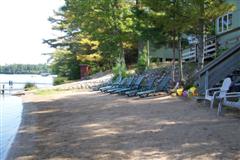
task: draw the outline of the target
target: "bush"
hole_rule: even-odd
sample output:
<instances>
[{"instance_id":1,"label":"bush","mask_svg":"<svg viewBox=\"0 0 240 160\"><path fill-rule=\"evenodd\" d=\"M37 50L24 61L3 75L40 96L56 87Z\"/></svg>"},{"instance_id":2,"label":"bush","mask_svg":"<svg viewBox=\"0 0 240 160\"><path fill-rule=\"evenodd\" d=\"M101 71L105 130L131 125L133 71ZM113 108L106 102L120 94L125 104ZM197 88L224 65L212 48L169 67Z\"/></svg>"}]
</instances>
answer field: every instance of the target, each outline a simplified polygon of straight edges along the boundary
<instances>
[{"instance_id":1,"label":"bush","mask_svg":"<svg viewBox=\"0 0 240 160\"><path fill-rule=\"evenodd\" d=\"M58 77L54 78L54 80L53 85L57 85L64 84L67 80L67 78L63 77Z\"/></svg>"},{"instance_id":2,"label":"bush","mask_svg":"<svg viewBox=\"0 0 240 160\"><path fill-rule=\"evenodd\" d=\"M24 87L24 90L27 91L32 90L37 88L35 84L33 83L26 83Z\"/></svg>"},{"instance_id":3,"label":"bush","mask_svg":"<svg viewBox=\"0 0 240 160\"><path fill-rule=\"evenodd\" d=\"M140 73L141 73L146 70L147 66L147 55L144 53L142 53L139 58L138 60L137 67L137 72Z\"/></svg>"},{"instance_id":4,"label":"bush","mask_svg":"<svg viewBox=\"0 0 240 160\"><path fill-rule=\"evenodd\" d=\"M119 72L120 72L122 77L126 77L127 75L127 69L125 64L122 65L119 63L118 62L114 68L113 66L113 70L114 76L115 77L119 76Z\"/></svg>"}]
</instances>

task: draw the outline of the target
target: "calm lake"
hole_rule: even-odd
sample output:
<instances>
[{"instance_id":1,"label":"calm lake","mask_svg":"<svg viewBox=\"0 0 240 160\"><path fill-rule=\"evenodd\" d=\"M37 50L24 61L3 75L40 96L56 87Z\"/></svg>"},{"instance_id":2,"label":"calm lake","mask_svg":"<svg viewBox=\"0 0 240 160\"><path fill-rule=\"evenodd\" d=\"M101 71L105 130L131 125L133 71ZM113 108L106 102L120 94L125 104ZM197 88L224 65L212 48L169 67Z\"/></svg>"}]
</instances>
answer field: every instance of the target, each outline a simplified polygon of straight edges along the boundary
<instances>
[{"instance_id":1,"label":"calm lake","mask_svg":"<svg viewBox=\"0 0 240 160\"><path fill-rule=\"evenodd\" d=\"M19 127L20 123L21 123L22 111L22 102L21 98L9 95L12 93L22 90L23 90L25 84L28 83L34 83L39 88L43 88L47 87L52 86L53 82L53 76L29 75L12 75L0 74L0 88L1 90L4 84L5 91L5 95L0 94L0 160L5 160L8 152L14 139ZM14 84L10 85L8 84L10 80Z\"/></svg>"},{"instance_id":2,"label":"calm lake","mask_svg":"<svg viewBox=\"0 0 240 160\"><path fill-rule=\"evenodd\" d=\"M12 87L13 90L21 90L23 89L25 84L28 83L35 83L38 88L42 88L52 86L53 82L53 76L50 75L48 76L35 75L23 74L10 75L8 74L0 74L0 88L2 88L4 84L4 88L6 89L10 89ZM11 80L12 84L10 87L9 83Z\"/></svg>"}]
</instances>

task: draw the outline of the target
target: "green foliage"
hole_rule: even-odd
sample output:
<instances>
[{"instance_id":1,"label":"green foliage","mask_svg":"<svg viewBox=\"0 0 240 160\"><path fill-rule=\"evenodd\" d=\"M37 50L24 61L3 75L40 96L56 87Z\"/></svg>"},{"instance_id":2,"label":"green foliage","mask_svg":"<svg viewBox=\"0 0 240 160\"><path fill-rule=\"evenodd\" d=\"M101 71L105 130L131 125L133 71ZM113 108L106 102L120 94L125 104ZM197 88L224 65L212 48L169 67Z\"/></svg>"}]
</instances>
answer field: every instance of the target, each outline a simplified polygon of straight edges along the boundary
<instances>
[{"instance_id":1,"label":"green foliage","mask_svg":"<svg viewBox=\"0 0 240 160\"><path fill-rule=\"evenodd\" d=\"M53 86L54 84L54 86L57 85L64 84L67 80L67 78L63 77L58 77L54 78Z\"/></svg>"},{"instance_id":2,"label":"green foliage","mask_svg":"<svg viewBox=\"0 0 240 160\"><path fill-rule=\"evenodd\" d=\"M47 96L61 93L61 91L54 89L39 89L32 92L35 94L41 96Z\"/></svg>"},{"instance_id":3,"label":"green foliage","mask_svg":"<svg viewBox=\"0 0 240 160\"><path fill-rule=\"evenodd\" d=\"M139 47L139 42L144 42L148 40L159 46L163 45L167 45L173 48L175 55L175 50L180 49L177 44L182 33L200 35L210 32L211 26L215 18L233 9L233 5L227 5L221 0L137 0L133 1L119 0L93 0L89 1L83 0L65 0L65 4L60 10L56 12L54 17L48 18L53 25L53 29L63 32L63 36L43 41L52 47L59 49L52 55L53 61L51 66L54 73L71 79L75 79L79 78L79 64L83 62L91 66L96 73L99 70L105 70L110 69L115 66L113 70L117 75L121 71L124 75L125 65L125 61L118 62L119 57L123 58L132 56L125 56L131 53L126 51L137 49L140 50L145 47ZM140 72L146 68L146 58L144 54L140 54L138 62L138 68ZM204 25L207 30L202 30ZM93 58L99 54L99 58Z\"/></svg>"},{"instance_id":4,"label":"green foliage","mask_svg":"<svg viewBox=\"0 0 240 160\"><path fill-rule=\"evenodd\" d=\"M114 66L112 70L114 74L114 77L123 76L121 77L126 77L127 75L127 69L125 64L117 63L115 67Z\"/></svg>"},{"instance_id":5,"label":"green foliage","mask_svg":"<svg viewBox=\"0 0 240 160\"><path fill-rule=\"evenodd\" d=\"M77 55L80 54L92 54L96 53L100 54L104 58L99 62L88 62L92 65L97 64L105 69L109 69L117 63L117 57L124 57L125 51L126 49L135 48L136 42L135 18L131 8L135 5L133 1L115 0L117 1L107 0L92 0L91 2L87 2L82 0L65 0L65 5L57 13L56 11L56 16L49 19L53 24L53 28L64 32L65 36L53 39L45 40L44 42L55 48L64 47L66 46L72 53ZM86 41L86 38L91 41ZM96 46L94 48L91 46ZM96 42L98 43L91 43Z\"/></svg>"},{"instance_id":6,"label":"green foliage","mask_svg":"<svg viewBox=\"0 0 240 160\"><path fill-rule=\"evenodd\" d=\"M220 55L229 49L228 47L222 47L218 48L218 49L216 53L216 57L220 56Z\"/></svg>"},{"instance_id":7,"label":"green foliage","mask_svg":"<svg viewBox=\"0 0 240 160\"><path fill-rule=\"evenodd\" d=\"M26 83L24 87L24 90L27 91L35 89L37 89L36 85L33 83Z\"/></svg>"},{"instance_id":8,"label":"green foliage","mask_svg":"<svg viewBox=\"0 0 240 160\"><path fill-rule=\"evenodd\" d=\"M140 73L141 73L147 69L147 54L145 53L143 53L139 55L139 57L137 65L137 72Z\"/></svg>"},{"instance_id":9,"label":"green foliage","mask_svg":"<svg viewBox=\"0 0 240 160\"><path fill-rule=\"evenodd\" d=\"M70 93L75 92L77 91L73 90L64 90L57 88L53 88L55 89L39 89L32 91L34 94L41 96L43 96L56 95L68 92L72 92Z\"/></svg>"},{"instance_id":10,"label":"green foliage","mask_svg":"<svg viewBox=\"0 0 240 160\"><path fill-rule=\"evenodd\" d=\"M80 68L79 64L80 64L78 60L77 59L76 55L74 54L70 51L63 49L59 49L61 50L56 50L53 54L53 61L51 64L51 68L53 73L56 74L61 77L66 77L71 80L75 79L79 79L80 77Z\"/></svg>"}]
</instances>

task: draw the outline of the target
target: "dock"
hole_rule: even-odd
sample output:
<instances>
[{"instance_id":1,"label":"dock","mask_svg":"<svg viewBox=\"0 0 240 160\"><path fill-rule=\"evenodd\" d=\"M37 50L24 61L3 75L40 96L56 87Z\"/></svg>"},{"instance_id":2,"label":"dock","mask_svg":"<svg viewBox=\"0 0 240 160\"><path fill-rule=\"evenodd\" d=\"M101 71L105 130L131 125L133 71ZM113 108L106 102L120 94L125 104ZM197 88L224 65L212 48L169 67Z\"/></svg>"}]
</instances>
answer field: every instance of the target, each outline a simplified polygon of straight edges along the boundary
<instances>
[{"instance_id":1,"label":"dock","mask_svg":"<svg viewBox=\"0 0 240 160\"><path fill-rule=\"evenodd\" d=\"M24 85L28 83L31 83L37 86L38 85L53 85L50 83L46 83L30 82L14 82L10 81L8 82L0 82L0 94L4 95L4 94L8 93L11 94L13 92L18 91L22 91L24 89Z\"/></svg>"}]
</instances>

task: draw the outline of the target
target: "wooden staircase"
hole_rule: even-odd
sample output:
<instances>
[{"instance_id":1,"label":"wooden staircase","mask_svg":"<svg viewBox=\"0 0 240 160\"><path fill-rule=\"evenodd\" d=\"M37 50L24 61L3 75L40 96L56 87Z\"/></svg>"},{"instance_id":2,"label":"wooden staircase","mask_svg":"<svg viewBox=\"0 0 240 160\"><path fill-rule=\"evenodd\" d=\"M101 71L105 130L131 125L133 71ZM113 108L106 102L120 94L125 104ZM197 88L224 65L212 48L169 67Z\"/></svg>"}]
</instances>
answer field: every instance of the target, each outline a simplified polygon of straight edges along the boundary
<instances>
[{"instance_id":1,"label":"wooden staircase","mask_svg":"<svg viewBox=\"0 0 240 160\"><path fill-rule=\"evenodd\" d=\"M230 77L235 81L239 80L240 70L240 43L225 52L220 56L215 59L208 64L200 71L194 76L197 80L199 94L204 94L207 88L211 88L222 82L224 78L229 77Z\"/></svg>"}]
</instances>

